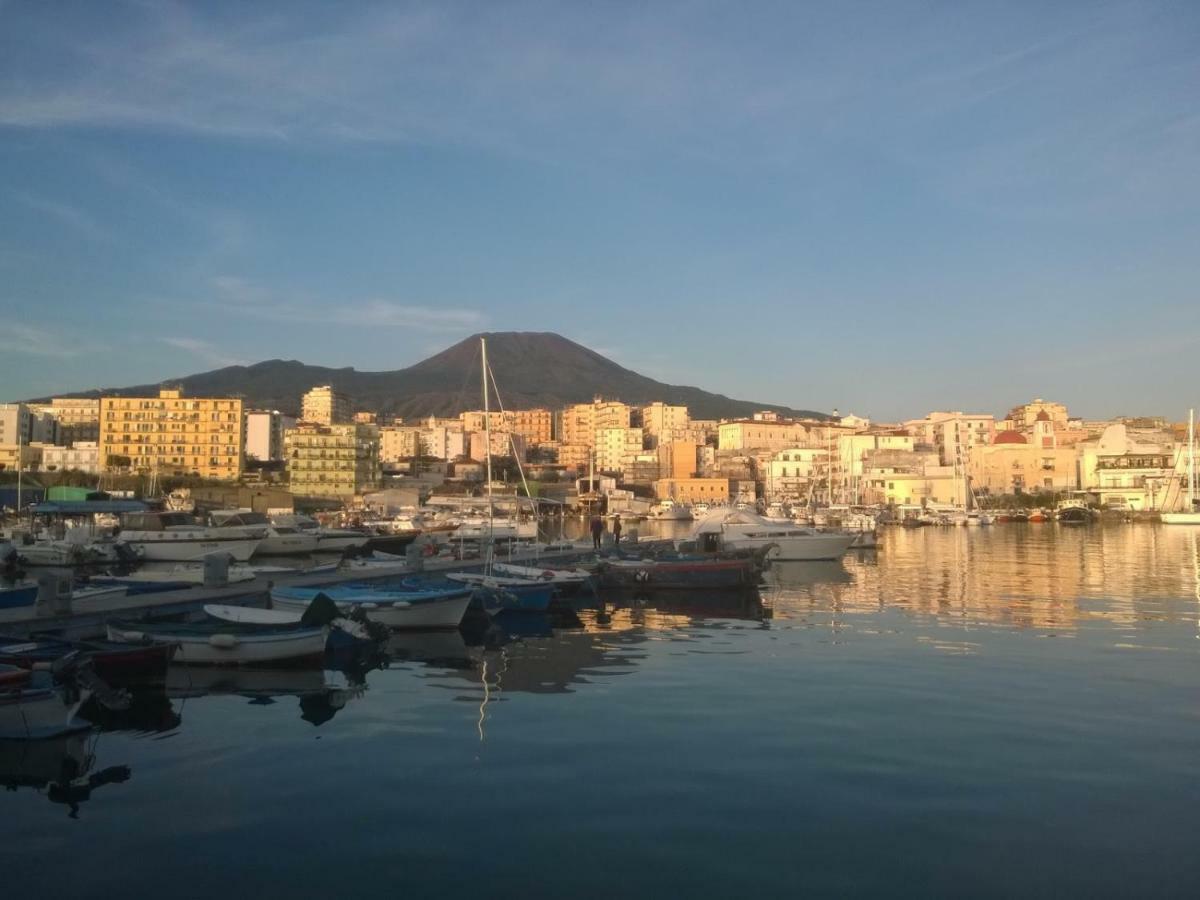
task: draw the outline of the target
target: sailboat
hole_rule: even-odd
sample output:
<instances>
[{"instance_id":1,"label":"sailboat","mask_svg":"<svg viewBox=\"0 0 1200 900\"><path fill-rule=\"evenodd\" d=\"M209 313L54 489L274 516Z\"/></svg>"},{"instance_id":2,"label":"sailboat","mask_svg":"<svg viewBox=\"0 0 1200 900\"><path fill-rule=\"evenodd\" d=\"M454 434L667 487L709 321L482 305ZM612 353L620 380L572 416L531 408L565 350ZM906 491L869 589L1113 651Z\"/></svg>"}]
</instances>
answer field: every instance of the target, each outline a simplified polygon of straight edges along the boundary
<instances>
[{"instance_id":1,"label":"sailboat","mask_svg":"<svg viewBox=\"0 0 1200 900\"><path fill-rule=\"evenodd\" d=\"M486 338L480 337L486 455L487 502L488 514L485 553L485 565L483 573L447 573L446 578L454 582L471 585L477 589L471 605L480 605L490 614L507 611L543 612L547 610L554 592L553 584L543 581L533 581L526 578L501 576L492 573L495 544L495 533L491 449L489 379L494 379L488 364Z\"/></svg>"},{"instance_id":2,"label":"sailboat","mask_svg":"<svg viewBox=\"0 0 1200 900\"><path fill-rule=\"evenodd\" d=\"M1195 412L1193 408L1189 412L1187 488L1187 500L1184 509L1178 512L1161 512L1161 521L1166 524L1200 525L1200 509L1197 508L1196 495L1195 438Z\"/></svg>"}]
</instances>

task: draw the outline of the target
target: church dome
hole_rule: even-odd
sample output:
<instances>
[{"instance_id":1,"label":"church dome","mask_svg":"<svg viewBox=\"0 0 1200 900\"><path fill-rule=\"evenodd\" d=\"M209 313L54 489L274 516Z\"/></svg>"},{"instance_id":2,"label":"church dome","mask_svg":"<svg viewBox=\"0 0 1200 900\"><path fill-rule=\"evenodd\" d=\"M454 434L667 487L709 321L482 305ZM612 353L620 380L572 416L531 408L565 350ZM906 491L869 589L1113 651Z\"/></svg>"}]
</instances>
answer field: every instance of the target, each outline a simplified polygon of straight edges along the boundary
<instances>
[{"instance_id":1,"label":"church dome","mask_svg":"<svg viewBox=\"0 0 1200 900\"><path fill-rule=\"evenodd\" d=\"M1051 418L1048 413L1044 410L1039 411L1036 417L1036 421L1042 422L1043 421L1051 421Z\"/></svg>"},{"instance_id":2,"label":"church dome","mask_svg":"<svg viewBox=\"0 0 1200 900\"><path fill-rule=\"evenodd\" d=\"M1008 445L1027 444L1027 439L1017 431L1009 430L997 433L993 441L993 445Z\"/></svg>"}]
</instances>

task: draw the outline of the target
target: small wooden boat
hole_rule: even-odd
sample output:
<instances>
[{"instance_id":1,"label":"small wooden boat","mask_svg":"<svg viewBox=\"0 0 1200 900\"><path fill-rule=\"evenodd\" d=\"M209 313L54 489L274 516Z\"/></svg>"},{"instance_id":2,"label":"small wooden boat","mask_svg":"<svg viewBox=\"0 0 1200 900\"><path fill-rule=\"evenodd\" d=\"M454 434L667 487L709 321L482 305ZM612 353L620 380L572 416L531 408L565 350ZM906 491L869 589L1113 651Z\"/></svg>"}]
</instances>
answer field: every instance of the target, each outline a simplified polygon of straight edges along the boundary
<instances>
[{"instance_id":1,"label":"small wooden boat","mask_svg":"<svg viewBox=\"0 0 1200 900\"><path fill-rule=\"evenodd\" d=\"M727 559L680 558L679 559L605 560L600 563L600 579L603 586L615 588L658 589L745 589L754 587L759 581L759 570L752 558Z\"/></svg>"},{"instance_id":2,"label":"small wooden boat","mask_svg":"<svg viewBox=\"0 0 1200 900\"><path fill-rule=\"evenodd\" d=\"M593 576L590 571L578 568L572 569L539 568L535 566L526 566L504 563L493 563L492 570L501 576L551 584L560 592L577 589L590 582Z\"/></svg>"},{"instance_id":3,"label":"small wooden boat","mask_svg":"<svg viewBox=\"0 0 1200 900\"><path fill-rule=\"evenodd\" d=\"M162 676L177 647L169 644L151 644L139 646L101 641L71 641L48 637L25 638L0 634L0 662L29 669L39 664L50 664L75 652L90 660L93 671L105 681L116 684Z\"/></svg>"},{"instance_id":4,"label":"small wooden boat","mask_svg":"<svg viewBox=\"0 0 1200 900\"><path fill-rule=\"evenodd\" d=\"M212 604L206 604L203 608L206 615L213 620L243 625L272 628L316 624L312 621L305 622L306 611ZM332 601L328 601L330 611L328 622L330 628L327 649L335 651L359 644L369 644L376 641L366 623L356 621L340 616ZM381 638L386 637L387 631L383 628Z\"/></svg>"},{"instance_id":5,"label":"small wooden boat","mask_svg":"<svg viewBox=\"0 0 1200 900\"><path fill-rule=\"evenodd\" d=\"M180 623L146 623L115 620L108 623L108 637L110 641L131 645L172 644L177 646L175 662L190 665L220 665L249 666L298 664L323 659L329 630L327 626L266 628L225 623L184 624Z\"/></svg>"},{"instance_id":6,"label":"small wooden boat","mask_svg":"<svg viewBox=\"0 0 1200 900\"><path fill-rule=\"evenodd\" d=\"M400 586L383 586L368 582L361 582L329 586L296 586L276 587L271 590L272 605L274 609L303 612L318 594L324 594L345 614L361 609L370 620L394 628L452 628L458 626L471 599L471 589L457 584L431 588Z\"/></svg>"}]
</instances>

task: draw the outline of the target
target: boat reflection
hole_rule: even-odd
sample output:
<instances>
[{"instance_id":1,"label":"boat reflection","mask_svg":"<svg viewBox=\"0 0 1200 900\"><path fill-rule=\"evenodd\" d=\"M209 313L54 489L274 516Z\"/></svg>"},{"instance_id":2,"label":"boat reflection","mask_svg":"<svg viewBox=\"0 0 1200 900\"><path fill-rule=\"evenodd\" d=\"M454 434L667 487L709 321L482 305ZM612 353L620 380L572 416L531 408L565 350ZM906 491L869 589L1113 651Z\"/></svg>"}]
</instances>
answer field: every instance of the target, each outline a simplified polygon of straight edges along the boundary
<instances>
[{"instance_id":1,"label":"boat reflection","mask_svg":"<svg viewBox=\"0 0 1200 900\"><path fill-rule=\"evenodd\" d=\"M166 692L169 697L177 699L216 696L238 696L247 698L254 705L272 705L281 698L298 697L301 718L317 726L329 721L353 699L362 694L365 685L348 682L344 685L330 683L329 676L335 674L322 669L246 668L211 668L187 666L170 666L167 671Z\"/></svg>"},{"instance_id":2,"label":"boat reflection","mask_svg":"<svg viewBox=\"0 0 1200 900\"><path fill-rule=\"evenodd\" d=\"M67 806L69 818L78 818L82 804L92 799L94 793L106 785L124 783L132 776L129 766L112 766L92 773L96 761L94 732L84 732L36 741L0 740L0 785L11 792L25 787L44 793L50 802Z\"/></svg>"}]
</instances>

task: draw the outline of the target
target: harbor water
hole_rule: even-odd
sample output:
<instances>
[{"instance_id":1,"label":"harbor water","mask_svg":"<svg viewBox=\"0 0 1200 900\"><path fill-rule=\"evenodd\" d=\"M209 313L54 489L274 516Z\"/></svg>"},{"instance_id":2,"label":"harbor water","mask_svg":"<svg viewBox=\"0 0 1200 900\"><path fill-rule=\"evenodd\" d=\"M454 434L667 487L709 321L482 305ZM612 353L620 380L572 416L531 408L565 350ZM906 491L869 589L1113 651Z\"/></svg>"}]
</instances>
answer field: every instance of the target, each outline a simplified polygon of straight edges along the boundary
<instances>
[{"instance_id":1,"label":"harbor water","mask_svg":"<svg viewBox=\"0 0 1200 900\"><path fill-rule=\"evenodd\" d=\"M172 668L165 689L138 692L134 708L80 737L0 746L0 835L7 895L54 897L358 896L369 892L424 897L898 896L1195 896L1200 871L1200 529L1145 525L1047 526L886 530L879 549L835 563L777 564L757 597L694 594L584 597L567 610L459 632L395 635L384 667L352 671L211 671Z\"/></svg>"}]
</instances>

